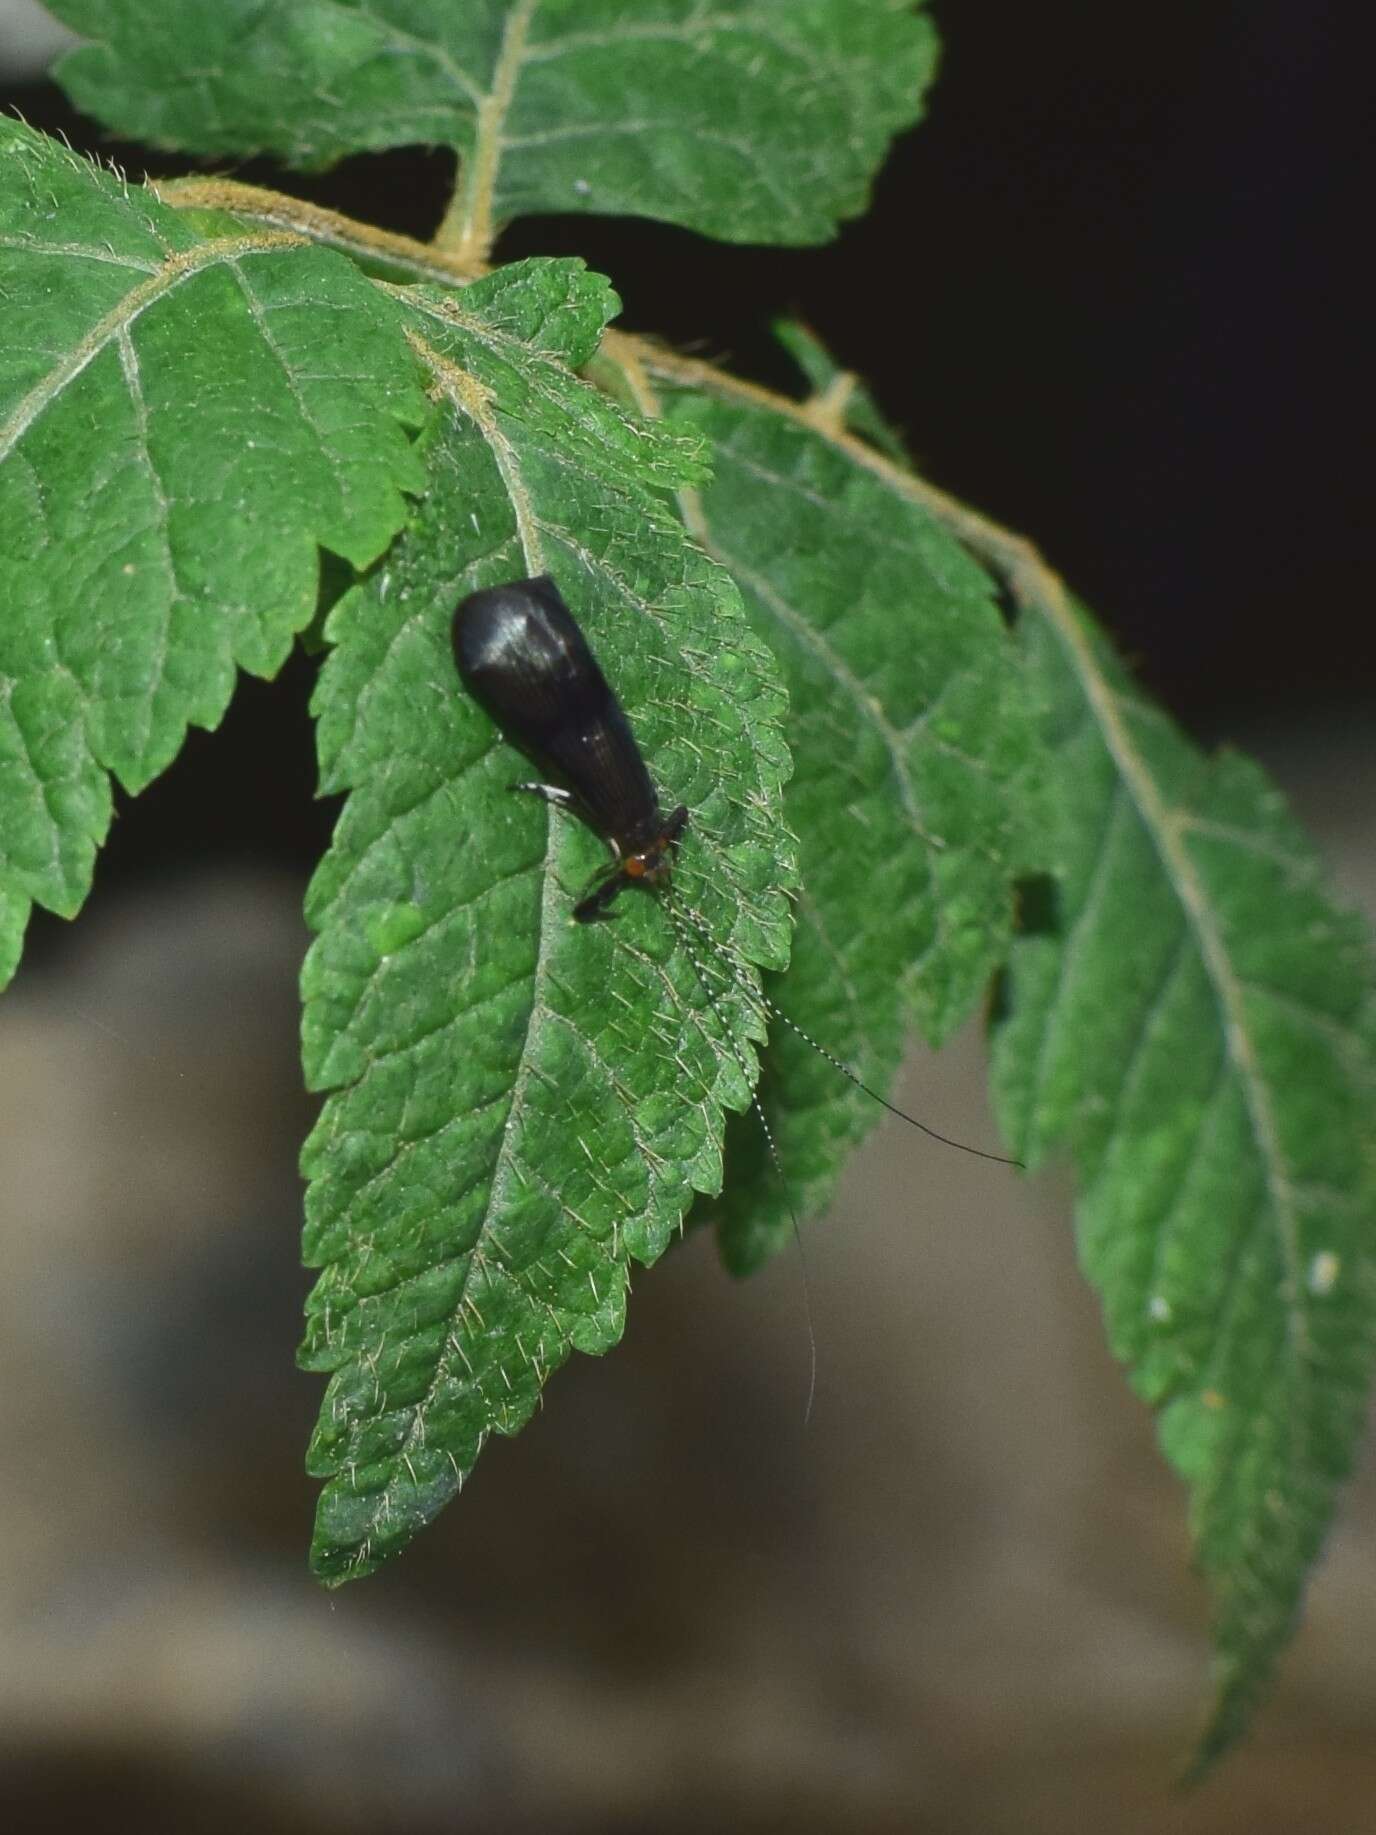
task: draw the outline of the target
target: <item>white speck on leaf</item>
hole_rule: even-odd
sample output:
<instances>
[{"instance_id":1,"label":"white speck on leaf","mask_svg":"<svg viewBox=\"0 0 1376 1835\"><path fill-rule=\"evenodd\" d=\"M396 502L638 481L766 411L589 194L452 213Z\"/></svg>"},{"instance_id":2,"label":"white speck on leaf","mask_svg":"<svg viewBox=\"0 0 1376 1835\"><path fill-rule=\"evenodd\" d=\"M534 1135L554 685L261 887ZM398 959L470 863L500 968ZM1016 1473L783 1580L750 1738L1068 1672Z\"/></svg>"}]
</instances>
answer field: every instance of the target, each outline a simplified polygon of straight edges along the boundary
<instances>
[{"instance_id":1,"label":"white speck on leaf","mask_svg":"<svg viewBox=\"0 0 1376 1835\"><path fill-rule=\"evenodd\" d=\"M1341 1267L1341 1258L1332 1251L1325 1250L1315 1254L1311 1261L1308 1276L1308 1283L1311 1293L1321 1298L1331 1293L1337 1281Z\"/></svg>"}]
</instances>

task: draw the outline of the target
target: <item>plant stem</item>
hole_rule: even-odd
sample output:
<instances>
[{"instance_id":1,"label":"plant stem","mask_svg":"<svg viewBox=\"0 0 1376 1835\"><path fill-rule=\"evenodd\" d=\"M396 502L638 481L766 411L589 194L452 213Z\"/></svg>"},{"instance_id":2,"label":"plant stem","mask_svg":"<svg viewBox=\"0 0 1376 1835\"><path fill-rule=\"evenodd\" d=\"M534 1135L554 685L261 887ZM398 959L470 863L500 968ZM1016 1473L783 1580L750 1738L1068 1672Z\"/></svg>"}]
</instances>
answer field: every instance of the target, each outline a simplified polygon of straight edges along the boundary
<instances>
[{"instance_id":1,"label":"plant stem","mask_svg":"<svg viewBox=\"0 0 1376 1835\"><path fill-rule=\"evenodd\" d=\"M465 266L485 263L495 237L493 208L496 179L503 147L503 132L519 76L527 34L538 0L519 0L508 15L489 90L478 107L472 150L462 162L457 188L434 239L434 246Z\"/></svg>"}]
</instances>

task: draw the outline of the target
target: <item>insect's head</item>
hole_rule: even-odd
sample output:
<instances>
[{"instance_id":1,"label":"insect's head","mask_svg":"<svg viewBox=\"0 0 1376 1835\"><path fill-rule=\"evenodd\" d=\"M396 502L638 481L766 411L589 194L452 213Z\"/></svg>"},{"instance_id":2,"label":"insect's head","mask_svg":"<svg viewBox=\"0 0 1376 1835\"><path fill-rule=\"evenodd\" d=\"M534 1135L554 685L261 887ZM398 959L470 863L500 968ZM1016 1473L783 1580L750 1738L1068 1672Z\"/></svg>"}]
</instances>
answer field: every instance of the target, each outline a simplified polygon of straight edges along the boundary
<instances>
[{"instance_id":1,"label":"insect's head","mask_svg":"<svg viewBox=\"0 0 1376 1835\"><path fill-rule=\"evenodd\" d=\"M628 880L656 889L668 882L672 867L674 851L688 819L687 807L679 806L656 831L647 844L626 854L620 862L620 872Z\"/></svg>"},{"instance_id":2,"label":"insect's head","mask_svg":"<svg viewBox=\"0 0 1376 1835\"><path fill-rule=\"evenodd\" d=\"M623 848L612 842L617 858L616 869L575 907L573 915L577 922L589 922L605 916L618 893L628 884L638 884L655 891L667 887L671 874L674 851L688 820L688 810L680 805L665 822L657 820L648 838L637 836L635 842Z\"/></svg>"}]
</instances>

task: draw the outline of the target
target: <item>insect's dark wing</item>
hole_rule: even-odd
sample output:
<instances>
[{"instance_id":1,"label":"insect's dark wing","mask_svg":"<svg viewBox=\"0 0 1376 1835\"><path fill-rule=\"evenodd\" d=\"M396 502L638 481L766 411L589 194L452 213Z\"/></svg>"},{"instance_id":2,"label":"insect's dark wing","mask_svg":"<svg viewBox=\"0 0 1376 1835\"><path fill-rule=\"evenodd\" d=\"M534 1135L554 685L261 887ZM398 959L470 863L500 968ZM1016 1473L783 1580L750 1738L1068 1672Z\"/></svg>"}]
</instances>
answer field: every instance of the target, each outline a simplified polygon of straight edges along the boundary
<instances>
[{"instance_id":1,"label":"insect's dark wing","mask_svg":"<svg viewBox=\"0 0 1376 1835\"><path fill-rule=\"evenodd\" d=\"M453 629L455 657L461 678L510 738L538 759L546 760L572 705L597 711L612 698L610 690L586 642L553 583L544 577L477 591L463 600L456 611Z\"/></svg>"},{"instance_id":2,"label":"insect's dark wing","mask_svg":"<svg viewBox=\"0 0 1376 1835\"><path fill-rule=\"evenodd\" d=\"M655 828L659 807L646 767L623 711L552 579L542 577L475 592L460 604L454 620L454 653L461 678L506 734L535 761L561 775L596 828L624 848Z\"/></svg>"}]
</instances>

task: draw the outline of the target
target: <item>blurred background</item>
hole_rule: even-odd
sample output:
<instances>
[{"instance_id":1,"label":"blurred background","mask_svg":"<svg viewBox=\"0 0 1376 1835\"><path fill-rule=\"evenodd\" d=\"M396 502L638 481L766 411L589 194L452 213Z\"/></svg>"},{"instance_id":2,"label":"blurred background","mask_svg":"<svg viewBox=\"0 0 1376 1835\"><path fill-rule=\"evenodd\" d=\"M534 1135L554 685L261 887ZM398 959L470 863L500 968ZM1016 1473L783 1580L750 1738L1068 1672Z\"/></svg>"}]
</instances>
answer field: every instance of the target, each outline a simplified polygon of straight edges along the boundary
<instances>
[{"instance_id":1,"label":"blurred background","mask_svg":"<svg viewBox=\"0 0 1376 1835\"><path fill-rule=\"evenodd\" d=\"M626 1341L613 1357L569 1365L520 1439L490 1447L463 1498L394 1569L328 1596L304 1572L313 1494L300 1466L320 1387L292 1367L302 1295L296 1151L310 1121L296 1049L301 890L333 815L314 799L305 661L271 687L246 682L218 735L194 734L174 769L121 813L80 923L41 922L0 1024L0 1795L13 1825L318 1831L895 1830L953 1834L1368 1835L1376 1818L1376 1469L1362 1465L1275 1696L1250 1743L1197 1795L1173 1792L1207 1683L1206 1600L1189 1572L1182 1498L1104 1347L1095 1304L1076 1274L1064 1183L1031 1182L887 1130L855 1164L831 1218L807 1233L820 1388L807 1428L808 1326L796 1256L738 1287L697 1239L638 1281ZM1144 16L1072 0L951 0L935 6L947 51L926 124L895 150L870 215L823 251L729 250L659 226L564 219L520 224L500 253L580 252L619 284L627 319L776 383L789 380L766 325L795 312L865 373L932 478L1033 537L1107 620L1147 683L1202 742L1237 741L1267 762L1327 851L1342 891L1376 914L1370 671L1353 658L1369 519L1351 237L1370 209L1359 163L1370 113L1338 5L1164 0ZM59 34L36 5L0 0L0 103L139 174L175 167L104 138L41 79ZM450 162L408 150L307 181L244 167L241 173L425 235L441 212ZM964 1139L989 1138L975 1032L939 1057L914 1055L904 1105Z\"/></svg>"}]
</instances>

